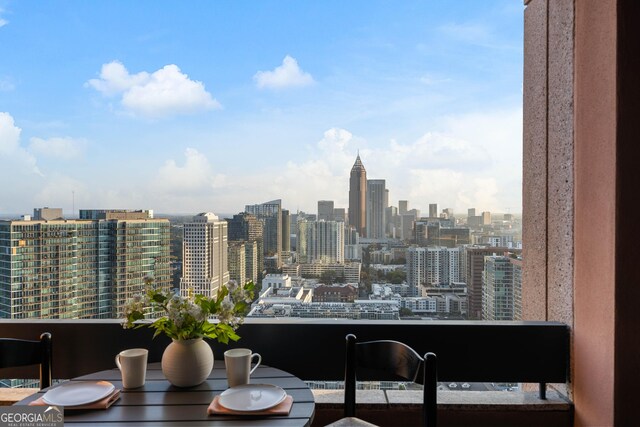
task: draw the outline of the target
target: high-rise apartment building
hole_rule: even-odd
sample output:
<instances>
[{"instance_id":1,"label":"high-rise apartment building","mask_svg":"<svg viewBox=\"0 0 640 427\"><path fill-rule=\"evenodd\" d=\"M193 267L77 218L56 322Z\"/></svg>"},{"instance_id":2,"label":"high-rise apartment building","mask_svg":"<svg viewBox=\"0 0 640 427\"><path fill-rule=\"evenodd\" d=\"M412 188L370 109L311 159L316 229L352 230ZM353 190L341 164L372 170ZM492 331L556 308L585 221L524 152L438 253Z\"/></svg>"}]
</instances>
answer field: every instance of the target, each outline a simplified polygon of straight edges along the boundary
<instances>
[{"instance_id":1,"label":"high-rise apartment building","mask_svg":"<svg viewBox=\"0 0 640 427\"><path fill-rule=\"evenodd\" d=\"M254 241L263 240L263 223L254 215L246 213L240 213L235 215L231 218L227 218L226 220L228 224L228 239L234 241L241 240Z\"/></svg>"},{"instance_id":2,"label":"high-rise apartment building","mask_svg":"<svg viewBox=\"0 0 640 427\"><path fill-rule=\"evenodd\" d=\"M523 320L522 289L522 260L521 256L514 256L513 252L510 256L510 262L513 267L513 275L514 297L514 320Z\"/></svg>"},{"instance_id":3,"label":"high-rise apartment building","mask_svg":"<svg viewBox=\"0 0 640 427\"><path fill-rule=\"evenodd\" d=\"M251 281L255 284L259 283L259 280L261 280L262 274L262 264L260 261L262 252L259 245L257 240L250 241L244 242L245 252L245 260L246 274L245 272L246 279Z\"/></svg>"},{"instance_id":4,"label":"high-rise apartment building","mask_svg":"<svg viewBox=\"0 0 640 427\"><path fill-rule=\"evenodd\" d=\"M462 261L462 280L467 284L468 296L468 312L470 320L482 320L483 300L482 292L483 286L483 276L485 265L484 261L485 257L495 255L502 255L507 248L471 246L466 246L463 248Z\"/></svg>"},{"instance_id":5,"label":"high-rise apartment building","mask_svg":"<svg viewBox=\"0 0 640 427\"><path fill-rule=\"evenodd\" d=\"M366 237L367 225L366 201L367 193L367 184L366 171L358 153L358 155L350 173L349 201L348 214L350 226L354 227L361 237Z\"/></svg>"},{"instance_id":6,"label":"high-rise apartment building","mask_svg":"<svg viewBox=\"0 0 640 427\"><path fill-rule=\"evenodd\" d=\"M413 294L422 296L422 292L423 288L431 286L448 285L460 281L461 261L461 248L433 247L418 247L412 246L407 251L406 261L407 269L407 283L412 290Z\"/></svg>"},{"instance_id":7,"label":"high-rise apartment building","mask_svg":"<svg viewBox=\"0 0 640 427\"><path fill-rule=\"evenodd\" d=\"M251 262L253 255L247 252L247 277L251 279L255 283L261 280L264 263L263 236L263 223L254 215L246 213L241 213L226 219L228 226L228 241L241 241L249 243L255 243L257 250L257 259L255 263ZM249 251L249 245L246 245L247 251Z\"/></svg>"},{"instance_id":8,"label":"high-rise apartment building","mask_svg":"<svg viewBox=\"0 0 640 427\"><path fill-rule=\"evenodd\" d=\"M334 220L334 201L326 200L321 200L317 202L318 209L317 214L317 220L322 221L322 220L326 221L330 221Z\"/></svg>"},{"instance_id":9,"label":"high-rise apartment building","mask_svg":"<svg viewBox=\"0 0 640 427\"><path fill-rule=\"evenodd\" d=\"M246 274L247 270L246 265L246 252L245 243L241 241L228 241L228 261L229 279L233 280L242 285L247 282L247 278Z\"/></svg>"},{"instance_id":10,"label":"high-rise apartment building","mask_svg":"<svg viewBox=\"0 0 640 427\"><path fill-rule=\"evenodd\" d=\"M359 234L354 227L349 226L345 228L345 259L351 261L362 261L362 249L359 243Z\"/></svg>"},{"instance_id":11,"label":"high-rise apartment building","mask_svg":"<svg viewBox=\"0 0 640 427\"><path fill-rule=\"evenodd\" d=\"M183 253L183 260L182 275L180 283L180 291L182 295L199 294L209 297L214 297L221 286L227 284L229 280L228 261L228 245L227 222L219 219L214 213L202 213L193 217L192 222L184 224Z\"/></svg>"},{"instance_id":12,"label":"high-rise apartment building","mask_svg":"<svg viewBox=\"0 0 640 427\"><path fill-rule=\"evenodd\" d=\"M276 268L280 268L281 264L282 246L282 215L281 200L279 199L260 204L248 205L244 206L246 212L253 215L263 223L263 249L265 257L276 257Z\"/></svg>"},{"instance_id":13,"label":"high-rise apartment building","mask_svg":"<svg viewBox=\"0 0 640 427\"><path fill-rule=\"evenodd\" d=\"M282 213L281 236L282 241L281 246L282 246L281 251L284 253L289 253L291 250L291 244L290 223L291 219L289 210L282 209Z\"/></svg>"},{"instance_id":14,"label":"high-rise apartment building","mask_svg":"<svg viewBox=\"0 0 640 427\"><path fill-rule=\"evenodd\" d=\"M386 188L386 184L385 180L376 179L367 181L366 215L366 234L367 238L382 239L386 238L385 227L386 223L385 218L385 211L388 206L389 192Z\"/></svg>"},{"instance_id":15,"label":"high-rise apartment building","mask_svg":"<svg viewBox=\"0 0 640 427\"><path fill-rule=\"evenodd\" d=\"M298 222L298 259L300 263L344 263L345 237L344 223L335 221L309 221L303 220Z\"/></svg>"},{"instance_id":16,"label":"high-rise apartment building","mask_svg":"<svg viewBox=\"0 0 640 427\"><path fill-rule=\"evenodd\" d=\"M400 218L398 214L398 207L390 206L385 209L385 234L392 238L401 238L402 233L401 228L401 222Z\"/></svg>"},{"instance_id":17,"label":"high-rise apartment building","mask_svg":"<svg viewBox=\"0 0 640 427\"><path fill-rule=\"evenodd\" d=\"M436 204L429 204L429 218L438 218L438 205Z\"/></svg>"},{"instance_id":18,"label":"high-rise apartment building","mask_svg":"<svg viewBox=\"0 0 640 427\"><path fill-rule=\"evenodd\" d=\"M102 219L72 220L57 219L49 220L0 220L0 318L20 319L27 318L61 319L121 318L121 308L134 294L144 292L146 277L154 277L156 287L169 290L171 282L171 274L169 262L169 220L157 219L131 211L118 211L117 219L106 219L108 211L101 211ZM95 211L84 210L85 216L99 217Z\"/></svg>"},{"instance_id":19,"label":"high-rise apartment building","mask_svg":"<svg viewBox=\"0 0 640 427\"><path fill-rule=\"evenodd\" d=\"M515 276L521 277L521 266L511 262L511 258L507 256L487 256L485 259L485 264L483 276L482 299L483 312L482 319L491 321L496 320L522 320L517 318L517 313L522 313L521 302L521 289L516 289L516 287L521 287L521 279L519 283ZM520 307L516 307L516 298L519 298ZM517 268L520 268L520 273L515 273Z\"/></svg>"}]
</instances>

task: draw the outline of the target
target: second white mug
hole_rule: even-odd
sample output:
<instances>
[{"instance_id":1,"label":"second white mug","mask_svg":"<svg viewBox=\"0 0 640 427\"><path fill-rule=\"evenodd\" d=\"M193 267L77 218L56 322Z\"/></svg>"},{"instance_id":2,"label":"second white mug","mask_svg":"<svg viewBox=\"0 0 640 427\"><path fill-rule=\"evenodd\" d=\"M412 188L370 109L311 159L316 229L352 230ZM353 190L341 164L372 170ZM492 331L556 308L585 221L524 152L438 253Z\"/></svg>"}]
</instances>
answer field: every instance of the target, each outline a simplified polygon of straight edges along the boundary
<instances>
[{"instance_id":1,"label":"second white mug","mask_svg":"<svg viewBox=\"0 0 640 427\"><path fill-rule=\"evenodd\" d=\"M233 387L249 383L250 374L254 372L261 362L261 356L257 353L251 353L251 349L239 348L225 351L224 356L227 376L229 387ZM251 361L255 358L257 358L257 362L253 368L251 368Z\"/></svg>"}]
</instances>

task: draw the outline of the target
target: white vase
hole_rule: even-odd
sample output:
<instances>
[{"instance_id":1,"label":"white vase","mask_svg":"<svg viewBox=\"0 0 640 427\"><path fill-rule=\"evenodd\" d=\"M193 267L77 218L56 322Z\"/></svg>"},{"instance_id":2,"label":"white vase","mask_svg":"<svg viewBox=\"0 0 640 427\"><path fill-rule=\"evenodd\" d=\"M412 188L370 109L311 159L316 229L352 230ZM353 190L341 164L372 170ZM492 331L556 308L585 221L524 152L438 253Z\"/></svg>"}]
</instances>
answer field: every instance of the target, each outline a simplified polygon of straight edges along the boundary
<instances>
[{"instance_id":1,"label":"white vase","mask_svg":"<svg viewBox=\"0 0 640 427\"><path fill-rule=\"evenodd\" d=\"M204 382L212 371L214 360L212 348L201 338L186 340L175 340L167 346L162 357L162 369L163 373L169 382L174 385L180 387L190 387L198 385Z\"/></svg>"}]
</instances>

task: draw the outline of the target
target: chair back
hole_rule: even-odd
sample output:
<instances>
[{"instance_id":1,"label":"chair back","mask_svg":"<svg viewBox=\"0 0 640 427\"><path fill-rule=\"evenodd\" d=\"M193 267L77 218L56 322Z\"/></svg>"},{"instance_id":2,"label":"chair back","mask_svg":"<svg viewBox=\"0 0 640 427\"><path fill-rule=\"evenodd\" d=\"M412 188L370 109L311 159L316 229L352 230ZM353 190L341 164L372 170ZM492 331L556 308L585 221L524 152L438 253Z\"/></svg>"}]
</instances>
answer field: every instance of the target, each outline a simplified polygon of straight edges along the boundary
<instances>
[{"instance_id":1,"label":"chair back","mask_svg":"<svg viewBox=\"0 0 640 427\"><path fill-rule=\"evenodd\" d=\"M40 341L8 338L0 338L0 368L7 368L40 364L40 389L51 386L52 376L51 372L52 362L52 353L51 334L47 332L40 335Z\"/></svg>"},{"instance_id":2,"label":"chair back","mask_svg":"<svg viewBox=\"0 0 640 427\"><path fill-rule=\"evenodd\" d=\"M404 380L424 384L423 405L423 419L426 426L432 427L436 426L437 406L437 374L436 357L434 353L427 353L424 358L409 346L401 342L390 340L384 340L357 342L355 335L349 333L346 337L345 390L345 417L356 417L356 380L365 381L371 380L384 381L400 381Z\"/></svg>"}]
</instances>

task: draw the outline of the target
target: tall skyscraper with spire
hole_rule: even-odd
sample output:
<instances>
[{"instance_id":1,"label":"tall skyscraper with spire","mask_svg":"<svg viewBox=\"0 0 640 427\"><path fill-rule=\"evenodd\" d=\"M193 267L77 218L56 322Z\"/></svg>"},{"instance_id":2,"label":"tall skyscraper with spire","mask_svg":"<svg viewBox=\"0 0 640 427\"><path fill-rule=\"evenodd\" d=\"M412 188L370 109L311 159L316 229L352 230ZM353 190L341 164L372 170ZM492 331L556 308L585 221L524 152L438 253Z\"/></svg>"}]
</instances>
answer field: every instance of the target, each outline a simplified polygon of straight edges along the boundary
<instances>
[{"instance_id":1,"label":"tall skyscraper with spire","mask_svg":"<svg viewBox=\"0 0 640 427\"><path fill-rule=\"evenodd\" d=\"M366 171L358 153L356 160L351 170L350 176L349 199L349 225L355 228L362 237L366 237L366 205L367 183Z\"/></svg>"}]
</instances>

